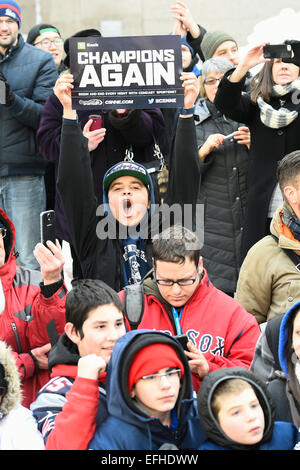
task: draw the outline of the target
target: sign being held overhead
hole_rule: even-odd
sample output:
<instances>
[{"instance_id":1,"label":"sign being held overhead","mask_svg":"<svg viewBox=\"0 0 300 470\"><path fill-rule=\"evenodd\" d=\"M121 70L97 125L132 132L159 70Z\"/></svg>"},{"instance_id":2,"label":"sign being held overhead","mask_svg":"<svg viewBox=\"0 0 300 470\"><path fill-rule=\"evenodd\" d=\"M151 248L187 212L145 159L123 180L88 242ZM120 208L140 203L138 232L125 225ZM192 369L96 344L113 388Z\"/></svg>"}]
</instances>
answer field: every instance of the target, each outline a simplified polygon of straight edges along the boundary
<instances>
[{"instance_id":1,"label":"sign being held overhead","mask_svg":"<svg viewBox=\"0 0 300 470\"><path fill-rule=\"evenodd\" d=\"M72 91L72 103L74 109L94 109L98 107L104 109L175 107L182 107L184 102L184 94L180 77L182 69L181 41L179 36L166 36L105 37L70 38L70 60L71 72L74 77L74 87Z\"/></svg>"}]
</instances>

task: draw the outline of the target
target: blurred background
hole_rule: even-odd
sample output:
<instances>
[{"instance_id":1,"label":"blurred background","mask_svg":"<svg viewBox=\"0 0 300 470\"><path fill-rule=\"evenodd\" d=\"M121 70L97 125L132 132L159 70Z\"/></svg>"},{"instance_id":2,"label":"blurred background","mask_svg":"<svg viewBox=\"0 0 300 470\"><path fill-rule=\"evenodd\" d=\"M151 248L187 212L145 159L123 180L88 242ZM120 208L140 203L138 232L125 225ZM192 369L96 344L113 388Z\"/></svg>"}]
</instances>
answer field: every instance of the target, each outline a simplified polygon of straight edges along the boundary
<instances>
[{"instance_id":1,"label":"blurred background","mask_svg":"<svg viewBox=\"0 0 300 470\"><path fill-rule=\"evenodd\" d=\"M41 22L45 22L56 25L65 39L80 30L87 28L99 28L103 36L152 35L168 34L172 31L173 21L170 11L170 7L175 1L167 0L96 0L19 0L18 2L21 7L23 20L21 32L25 37L32 26ZM238 0L187 0L183 0L192 13L198 24L202 25L208 30L222 29L232 34L236 39L241 49L246 48L254 43L266 40L275 43L288 38L300 39L300 0Z\"/></svg>"}]
</instances>

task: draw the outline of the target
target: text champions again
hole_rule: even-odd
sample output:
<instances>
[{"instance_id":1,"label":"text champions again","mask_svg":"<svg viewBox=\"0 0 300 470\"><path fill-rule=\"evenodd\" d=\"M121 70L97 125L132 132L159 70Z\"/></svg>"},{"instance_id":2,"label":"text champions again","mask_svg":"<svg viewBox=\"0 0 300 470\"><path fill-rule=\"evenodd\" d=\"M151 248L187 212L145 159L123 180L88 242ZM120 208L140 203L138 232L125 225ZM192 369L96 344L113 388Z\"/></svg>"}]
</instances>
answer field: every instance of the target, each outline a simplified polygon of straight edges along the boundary
<instances>
[{"instance_id":1,"label":"text champions again","mask_svg":"<svg viewBox=\"0 0 300 470\"><path fill-rule=\"evenodd\" d=\"M103 87L129 87L133 85L142 86L159 86L163 84L171 85L175 85L175 51L172 49L149 50L130 50L105 52L95 51L83 51L77 52L77 60L79 65L84 65L83 71L78 88L84 88L91 85L96 88Z\"/></svg>"}]
</instances>

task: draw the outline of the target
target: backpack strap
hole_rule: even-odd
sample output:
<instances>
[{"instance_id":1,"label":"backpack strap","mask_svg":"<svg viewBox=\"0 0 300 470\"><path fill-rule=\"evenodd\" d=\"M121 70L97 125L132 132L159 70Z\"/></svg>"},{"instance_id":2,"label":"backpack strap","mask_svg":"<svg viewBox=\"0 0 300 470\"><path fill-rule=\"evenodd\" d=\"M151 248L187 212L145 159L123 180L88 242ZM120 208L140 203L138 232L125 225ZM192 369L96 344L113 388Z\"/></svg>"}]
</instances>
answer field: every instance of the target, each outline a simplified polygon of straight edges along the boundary
<instances>
[{"instance_id":1,"label":"backpack strap","mask_svg":"<svg viewBox=\"0 0 300 470\"><path fill-rule=\"evenodd\" d=\"M59 338L58 332L55 323L54 318L52 318L46 326L47 331L50 342L52 347L56 344Z\"/></svg>"},{"instance_id":2,"label":"backpack strap","mask_svg":"<svg viewBox=\"0 0 300 470\"><path fill-rule=\"evenodd\" d=\"M124 297L125 315L129 322L130 326L132 330L136 329L141 321L144 311L144 289L143 284L131 284L133 285L128 285L124 287Z\"/></svg>"},{"instance_id":3,"label":"backpack strap","mask_svg":"<svg viewBox=\"0 0 300 470\"><path fill-rule=\"evenodd\" d=\"M293 250L285 249L286 248L281 248L285 253L291 260L294 264L297 271L300 272L300 256L296 254ZM274 236L276 235L271 234L272 238L278 243L278 237Z\"/></svg>"}]
</instances>

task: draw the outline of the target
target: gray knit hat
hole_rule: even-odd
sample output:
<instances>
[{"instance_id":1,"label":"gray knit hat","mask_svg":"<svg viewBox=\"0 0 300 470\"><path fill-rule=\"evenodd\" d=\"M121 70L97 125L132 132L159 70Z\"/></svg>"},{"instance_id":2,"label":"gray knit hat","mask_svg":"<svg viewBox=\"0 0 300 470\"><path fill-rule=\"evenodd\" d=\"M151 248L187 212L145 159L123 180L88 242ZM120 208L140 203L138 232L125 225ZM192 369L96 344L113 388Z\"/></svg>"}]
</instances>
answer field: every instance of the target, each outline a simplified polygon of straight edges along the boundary
<instances>
[{"instance_id":1,"label":"gray knit hat","mask_svg":"<svg viewBox=\"0 0 300 470\"><path fill-rule=\"evenodd\" d=\"M218 30L217 31L209 32L206 33L201 43L201 49L203 53L205 60L207 60L211 58L215 52L219 45L227 41L232 41L237 44L236 40L230 35L224 31Z\"/></svg>"}]
</instances>

